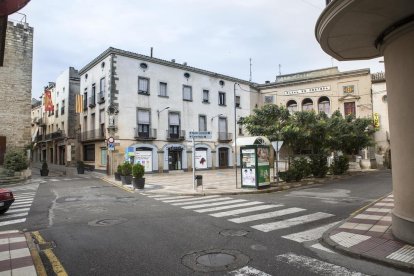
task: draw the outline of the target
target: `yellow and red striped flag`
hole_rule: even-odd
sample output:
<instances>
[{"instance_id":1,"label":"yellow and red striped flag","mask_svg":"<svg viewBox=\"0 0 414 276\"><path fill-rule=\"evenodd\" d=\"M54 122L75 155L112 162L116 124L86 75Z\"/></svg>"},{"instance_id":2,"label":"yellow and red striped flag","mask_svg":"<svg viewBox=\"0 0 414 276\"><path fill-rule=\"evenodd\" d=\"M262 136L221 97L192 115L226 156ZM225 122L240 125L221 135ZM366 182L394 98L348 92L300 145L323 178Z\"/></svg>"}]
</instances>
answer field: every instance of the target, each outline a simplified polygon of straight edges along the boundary
<instances>
[{"instance_id":1,"label":"yellow and red striped flag","mask_svg":"<svg viewBox=\"0 0 414 276\"><path fill-rule=\"evenodd\" d=\"M76 113L81 113L83 110L83 95L78 94L77 96L76 94Z\"/></svg>"}]
</instances>

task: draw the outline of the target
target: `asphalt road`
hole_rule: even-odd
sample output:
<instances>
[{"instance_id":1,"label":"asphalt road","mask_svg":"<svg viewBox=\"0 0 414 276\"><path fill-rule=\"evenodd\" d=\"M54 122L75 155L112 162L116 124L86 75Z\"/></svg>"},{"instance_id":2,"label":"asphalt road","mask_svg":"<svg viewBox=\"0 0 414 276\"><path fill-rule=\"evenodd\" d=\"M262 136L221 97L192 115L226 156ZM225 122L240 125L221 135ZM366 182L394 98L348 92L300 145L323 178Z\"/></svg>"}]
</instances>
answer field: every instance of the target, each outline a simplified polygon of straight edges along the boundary
<instances>
[{"instance_id":1,"label":"asphalt road","mask_svg":"<svg viewBox=\"0 0 414 276\"><path fill-rule=\"evenodd\" d=\"M382 171L348 178L321 185L276 193L266 194L221 196L208 198L154 198L138 193L129 193L98 179L43 178L32 180L40 182L26 221L20 224L0 226L0 230L15 229L40 232L45 240L54 243L53 251L69 275L266 275L411 275L385 266L351 258L326 250L318 240L325 228L346 218L353 212L371 202L391 192L391 177L389 172ZM43 256L48 274L53 275L52 267ZM244 266L244 273L233 273ZM229 209L228 204L241 206ZM234 214L235 210L245 213ZM215 255L201 256L210 253Z\"/></svg>"}]
</instances>

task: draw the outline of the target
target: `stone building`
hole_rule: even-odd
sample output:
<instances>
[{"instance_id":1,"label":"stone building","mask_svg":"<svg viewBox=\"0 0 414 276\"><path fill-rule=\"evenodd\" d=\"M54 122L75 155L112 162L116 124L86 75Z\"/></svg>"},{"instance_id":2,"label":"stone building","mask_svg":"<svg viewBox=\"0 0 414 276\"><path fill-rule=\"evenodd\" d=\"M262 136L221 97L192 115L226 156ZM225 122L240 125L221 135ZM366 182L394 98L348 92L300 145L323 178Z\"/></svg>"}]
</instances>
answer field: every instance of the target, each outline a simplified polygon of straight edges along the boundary
<instances>
[{"instance_id":1,"label":"stone building","mask_svg":"<svg viewBox=\"0 0 414 276\"><path fill-rule=\"evenodd\" d=\"M5 152L12 147L23 148L31 143L31 100L32 78L33 35L33 28L26 24L14 23L9 21L7 25L4 61L3 66L0 67L0 120L1 124L0 131L0 165L2 165Z\"/></svg>"}]
</instances>

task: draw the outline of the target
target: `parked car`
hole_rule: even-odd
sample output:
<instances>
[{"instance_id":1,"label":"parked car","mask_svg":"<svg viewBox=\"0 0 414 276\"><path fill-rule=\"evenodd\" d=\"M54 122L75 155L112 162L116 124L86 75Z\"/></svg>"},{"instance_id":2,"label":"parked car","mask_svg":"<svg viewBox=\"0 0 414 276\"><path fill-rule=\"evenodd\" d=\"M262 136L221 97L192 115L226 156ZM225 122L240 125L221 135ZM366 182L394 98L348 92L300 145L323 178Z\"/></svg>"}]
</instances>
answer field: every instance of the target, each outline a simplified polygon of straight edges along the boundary
<instances>
[{"instance_id":1,"label":"parked car","mask_svg":"<svg viewBox=\"0 0 414 276\"><path fill-rule=\"evenodd\" d=\"M11 205L15 200L13 193L9 190L8 189L0 188L0 214L4 214L8 210Z\"/></svg>"}]
</instances>

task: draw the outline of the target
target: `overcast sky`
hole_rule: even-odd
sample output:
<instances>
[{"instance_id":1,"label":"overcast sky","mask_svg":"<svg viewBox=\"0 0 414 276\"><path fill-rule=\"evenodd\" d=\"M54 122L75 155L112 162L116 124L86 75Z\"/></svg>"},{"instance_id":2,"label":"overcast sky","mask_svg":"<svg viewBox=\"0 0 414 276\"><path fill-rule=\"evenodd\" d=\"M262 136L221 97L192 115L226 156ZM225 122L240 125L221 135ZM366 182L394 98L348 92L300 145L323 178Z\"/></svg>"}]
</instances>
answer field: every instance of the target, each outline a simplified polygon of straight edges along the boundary
<instances>
[{"instance_id":1,"label":"overcast sky","mask_svg":"<svg viewBox=\"0 0 414 276\"><path fill-rule=\"evenodd\" d=\"M33 0L19 12L27 14L27 21L34 29L33 96L38 98L49 81L55 81L58 75L70 66L80 69L110 46L146 55L150 55L150 47L154 47L154 57L168 60L175 59L178 63L186 62L191 66L243 79L249 80L249 58L252 58L252 82L263 83L267 80L274 81L279 72L279 64L281 64L281 73L286 74L334 66L338 66L341 71L366 68L371 68L371 72L383 71L383 64L377 59L368 61L348 62L338 62L323 52L315 39L314 30L316 21L325 6L325 0L146 0L64 0ZM22 16L14 13L9 19L21 20Z\"/></svg>"}]
</instances>

